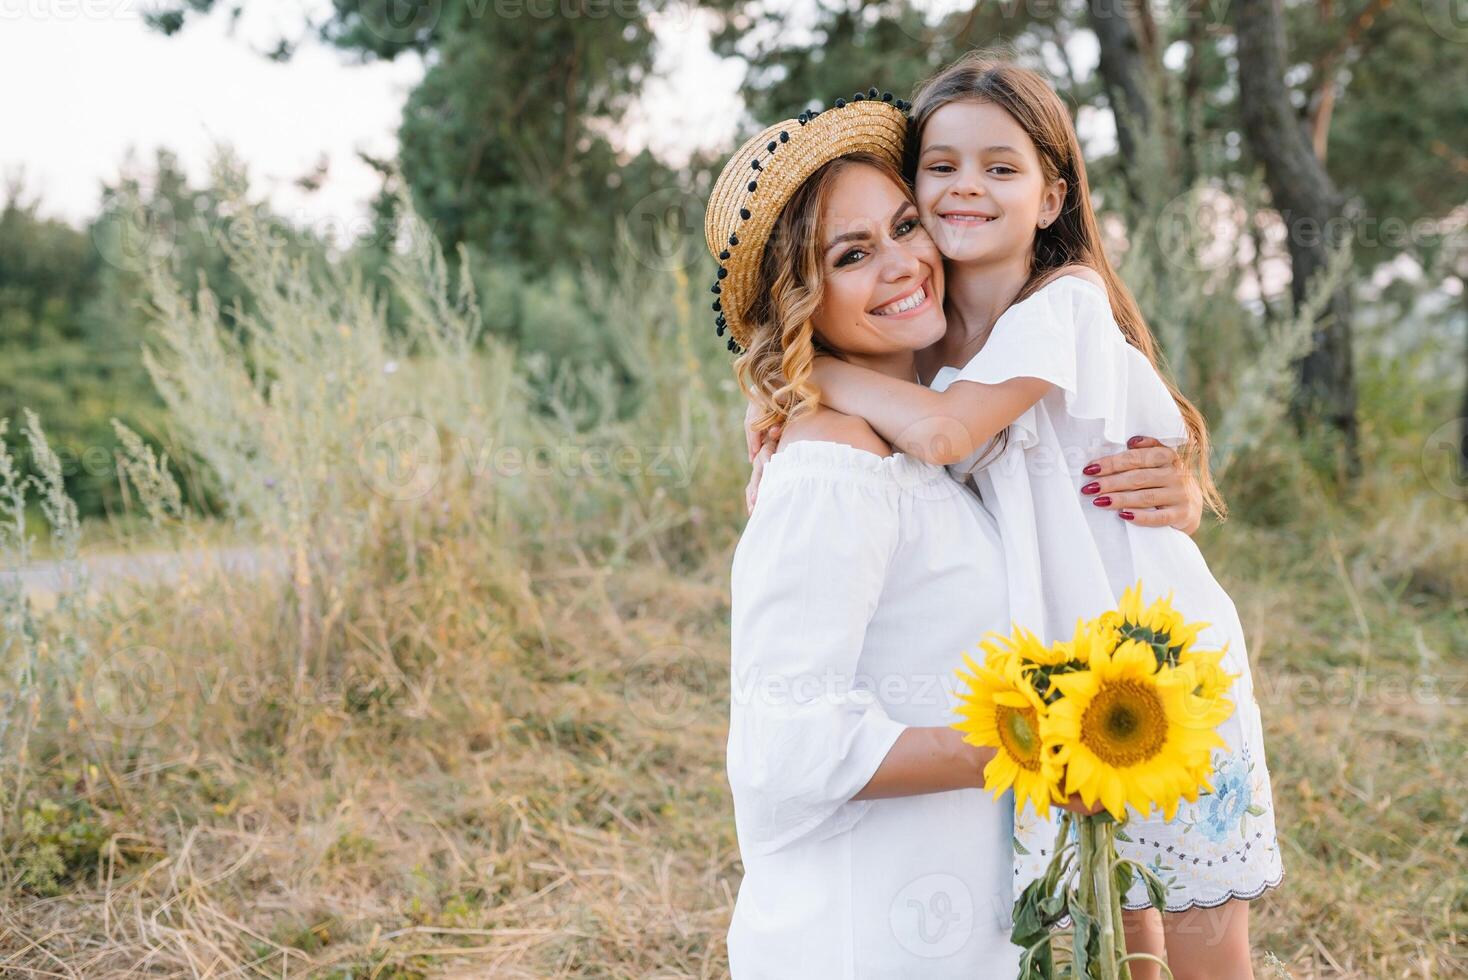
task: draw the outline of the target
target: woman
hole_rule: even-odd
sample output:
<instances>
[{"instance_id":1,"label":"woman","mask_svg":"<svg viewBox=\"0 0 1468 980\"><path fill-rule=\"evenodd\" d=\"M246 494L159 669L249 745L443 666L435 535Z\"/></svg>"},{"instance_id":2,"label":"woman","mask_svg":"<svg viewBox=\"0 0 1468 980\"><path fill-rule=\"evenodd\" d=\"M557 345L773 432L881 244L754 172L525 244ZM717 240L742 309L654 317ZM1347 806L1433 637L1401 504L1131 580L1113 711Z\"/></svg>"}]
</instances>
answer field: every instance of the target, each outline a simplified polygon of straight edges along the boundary
<instances>
[{"instance_id":1,"label":"woman","mask_svg":"<svg viewBox=\"0 0 1468 980\"><path fill-rule=\"evenodd\" d=\"M727 763L745 872L728 935L731 973L743 977L1013 977L1020 951L1010 943L1012 803L992 800L979 788L991 750L968 745L953 727L954 667L985 631L1010 626L1003 550L993 521L972 492L939 467L890 450L865 422L822 408L808 379L817 343L861 365L903 379L918 378L913 354L944 335L942 263L899 173L906 120L899 105L866 98L771 127L736 152L714 187L705 223L709 248L721 261L715 305L719 335L729 331L742 383L786 426L779 446L765 465L760 495L733 559L731 716Z\"/></svg>"}]
</instances>

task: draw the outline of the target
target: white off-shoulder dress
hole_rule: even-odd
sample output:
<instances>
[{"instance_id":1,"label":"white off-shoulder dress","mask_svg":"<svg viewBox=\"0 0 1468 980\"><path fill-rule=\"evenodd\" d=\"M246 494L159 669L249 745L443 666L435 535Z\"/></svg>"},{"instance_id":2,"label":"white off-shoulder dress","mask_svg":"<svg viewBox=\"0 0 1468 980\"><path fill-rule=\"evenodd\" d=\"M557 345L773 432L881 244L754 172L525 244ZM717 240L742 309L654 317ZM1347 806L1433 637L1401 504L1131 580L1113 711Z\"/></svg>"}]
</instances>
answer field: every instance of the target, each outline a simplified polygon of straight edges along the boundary
<instances>
[{"instance_id":1,"label":"white off-shoulder dress","mask_svg":"<svg viewBox=\"0 0 1468 980\"><path fill-rule=\"evenodd\" d=\"M1008 940L1012 922L1012 797L996 801L979 788L882 799L853 800L907 726L947 726L955 720L957 669L983 632L1004 626L1010 616L1001 546L995 526L972 490L935 465L901 454L884 457L834 441L784 443L766 465L755 507L733 556L731 709L726 763L744 872L726 940L734 980L856 978L1015 977L1020 950Z\"/></svg>"},{"instance_id":2,"label":"white off-shoulder dress","mask_svg":"<svg viewBox=\"0 0 1468 980\"><path fill-rule=\"evenodd\" d=\"M1239 675L1229 694L1237 709L1218 729L1228 748L1214 749L1214 792L1181 806L1171 821L1130 808L1119 852L1150 867L1168 884L1167 911L1216 906L1232 898L1254 898L1280 883L1283 873L1261 725L1242 629L1233 601L1216 581L1194 541L1180 529L1138 527L1093 504L1078 489L1092 479L1081 471L1088 462L1123 449L1129 437L1146 433L1175 448L1186 442L1187 430L1176 404L1152 365L1120 332L1103 289L1077 276L1061 276L1005 311L982 348L962 369L943 367L931 383L939 391L960 380L996 384L1015 377L1040 377L1055 387L1008 428L1009 440L1001 454L982 451L950 469L959 477L970 475L1002 532L1013 620L1049 640L1070 638L1078 619L1092 617L1116 604L1125 589L1141 579L1144 602L1172 591L1176 607L1190 620L1211 623L1198 637L1201 649L1229 648L1222 667ZM1054 845L1059 819L1040 820L1029 806L1015 819L1015 894L1045 871ZM1150 907L1143 883L1137 879L1122 903L1128 910Z\"/></svg>"}]
</instances>

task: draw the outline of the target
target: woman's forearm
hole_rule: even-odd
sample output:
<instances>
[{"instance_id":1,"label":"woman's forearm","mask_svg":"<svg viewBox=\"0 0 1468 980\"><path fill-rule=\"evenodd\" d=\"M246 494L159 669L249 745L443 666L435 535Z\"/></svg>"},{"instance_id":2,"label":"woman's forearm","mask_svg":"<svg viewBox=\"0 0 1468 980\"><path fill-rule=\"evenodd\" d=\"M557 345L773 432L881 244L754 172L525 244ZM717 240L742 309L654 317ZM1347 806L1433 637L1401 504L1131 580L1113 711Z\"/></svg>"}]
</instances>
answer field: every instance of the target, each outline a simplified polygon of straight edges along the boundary
<instances>
[{"instance_id":1,"label":"woman's forearm","mask_svg":"<svg viewBox=\"0 0 1468 980\"><path fill-rule=\"evenodd\" d=\"M914 726L901 733L870 780L852 799L874 799L917 795L951 790L983 787L983 768L994 755L994 749L974 746L964 741L962 733L950 727L930 727Z\"/></svg>"}]
</instances>

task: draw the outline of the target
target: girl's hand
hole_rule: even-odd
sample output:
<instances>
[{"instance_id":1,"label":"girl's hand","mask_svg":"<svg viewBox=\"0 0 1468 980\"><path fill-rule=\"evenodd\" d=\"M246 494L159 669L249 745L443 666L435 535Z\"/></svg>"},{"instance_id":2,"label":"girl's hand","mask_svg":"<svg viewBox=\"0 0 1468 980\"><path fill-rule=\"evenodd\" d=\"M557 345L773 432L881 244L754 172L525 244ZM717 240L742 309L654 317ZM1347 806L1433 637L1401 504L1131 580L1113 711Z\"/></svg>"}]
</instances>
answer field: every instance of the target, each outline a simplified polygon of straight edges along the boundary
<instances>
[{"instance_id":1,"label":"girl's hand","mask_svg":"<svg viewBox=\"0 0 1468 980\"><path fill-rule=\"evenodd\" d=\"M754 457L752 473L746 488L745 495L747 514L751 514L756 502L758 486L761 480L764 467L774 453L775 443L765 443Z\"/></svg>"},{"instance_id":2,"label":"girl's hand","mask_svg":"<svg viewBox=\"0 0 1468 980\"><path fill-rule=\"evenodd\" d=\"M1080 491L1091 498L1093 505L1117 512L1119 518L1150 527L1172 526L1192 535L1202 522L1202 495L1200 487L1174 450L1149 437L1135 436L1128 441L1129 450L1091 462L1082 472L1091 479Z\"/></svg>"},{"instance_id":3,"label":"girl's hand","mask_svg":"<svg viewBox=\"0 0 1468 980\"><path fill-rule=\"evenodd\" d=\"M777 424L764 431L759 431L754 428L754 423L762 412L754 403L750 401L744 421L744 431L746 436L747 450L749 459L752 464L764 445L777 445L783 427Z\"/></svg>"},{"instance_id":4,"label":"girl's hand","mask_svg":"<svg viewBox=\"0 0 1468 980\"><path fill-rule=\"evenodd\" d=\"M777 447L783 426L775 425L764 431L756 431L752 425L761 413L751 401L746 413L744 425L748 452L753 468L745 493L747 513L752 513L764 467Z\"/></svg>"}]
</instances>

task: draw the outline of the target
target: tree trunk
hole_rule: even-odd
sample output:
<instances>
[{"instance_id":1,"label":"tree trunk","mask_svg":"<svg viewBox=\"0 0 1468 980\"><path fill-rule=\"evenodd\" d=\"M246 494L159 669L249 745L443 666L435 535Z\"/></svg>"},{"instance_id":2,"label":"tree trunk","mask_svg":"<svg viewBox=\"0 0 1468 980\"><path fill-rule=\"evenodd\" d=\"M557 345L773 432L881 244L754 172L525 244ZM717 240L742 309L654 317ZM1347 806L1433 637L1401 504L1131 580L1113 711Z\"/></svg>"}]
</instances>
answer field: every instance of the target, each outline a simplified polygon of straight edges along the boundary
<instances>
[{"instance_id":1,"label":"tree trunk","mask_svg":"<svg viewBox=\"0 0 1468 980\"><path fill-rule=\"evenodd\" d=\"M1237 0L1232 7L1238 46L1240 103L1245 133L1252 155L1262 164L1271 196L1285 223L1292 266L1292 296L1298 308L1315 276L1326 267L1332 248L1343 238L1342 202L1293 109L1284 79L1285 57L1284 27L1277 0ZM1351 335L1351 302L1349 285L1342 285L1334 294L1316 326L1313 349L1299 364L1300 383L1291 409L1297 425L1303 429L1315 421L1324 421L1343 438L1347 473L1354 477L1360 471Z\"/></svg>"},{"instance_id":2,"label":"tree trunk","mask_svg":"<svg viewBox=\"0 0 1468 980\"><path fill-rule=\"evenodd\" d=\"M1139 162L1139 144L1151 125L1154 115L1148 82L1147 66L1141 50L1136 26L1129 15L1128 0L1088 0L1089 21L1098 39L1100 50L1099 72L1115 118L1120 151L1127 164L1126 171L1129 188L1134 180L1133 170Z\"/></svg>"},{"instance_id":3,"label":"tree trunk","mask_svg":"<svg viewBox=\"0 0 1468 980\"><path fill-rule=\"evenodd\" d=\"M1460 430L1458 448L1458 469L1460 477L1466 487L1468 484L1468 329L1465 329L1465 359L1464 394L1459 420ZM1468 312L1468 279L1460 278L1466 314Z\"/></svg>"},{"instance_id":4,"label":"tree trunk","mask_svg":"<svg viewBox=\"0 0 1468 980\"><path fill-rule=\"evenodd\" d=\"M1205 29L1205 13L1202 0L1190 0L1187 7L1188 21L1187 41L1190 49L1182 87L1181 182L1183 187L1191 187L1201 172L1199 153L1201 118L1200 103L1203 84L1203 60L1202 49L1207 40Z\"/></svg>"}]
</instances>

